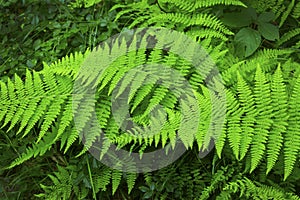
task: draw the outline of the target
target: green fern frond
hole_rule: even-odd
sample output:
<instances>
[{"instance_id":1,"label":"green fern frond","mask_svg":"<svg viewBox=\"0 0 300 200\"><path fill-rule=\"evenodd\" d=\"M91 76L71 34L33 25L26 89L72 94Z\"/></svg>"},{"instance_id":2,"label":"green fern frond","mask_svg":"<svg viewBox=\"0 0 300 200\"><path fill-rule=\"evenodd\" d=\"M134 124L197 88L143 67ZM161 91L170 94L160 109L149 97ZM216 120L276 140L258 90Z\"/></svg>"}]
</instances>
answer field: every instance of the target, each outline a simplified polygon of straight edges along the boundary
<instances>
[{"instance_id":1,"label":"green fern frond","mask_svg":"<svg viewBox=\"0 0 300 200\"><path fill-rule=\"evenodd\" d=\"M8 95L10 102L4 101L4 104L8 104L6 112L6 114L4 122L1 128L2 128L8 124L13 117L15 113L17 110L17 106L14 105L19 105L20 101L20 99L18 102L15 92L15 85L9 78L7 82L7 87ZM6 102L8 103L5 103Z\"/></svg>"},{"instance_id":2,"label":"green fern frond","mask_svg":"<svg viewBox=\"0 0 300 200\"><path fill-rule=\"evenodd\" d=\"M149 12L142 12L148 10L149 8L154 9L154 7L150 5L149 5L147 0L143 0L139 2L135 2L131 4L127 5L123 5L119 4L112 7L110 11L112 11L118 9L123 9L116 15L115 20L117 20L122 16L126 16L126 15L130 18L134 17L135 19L137 15L138 17L143 16L143 15L147 16L149 15L144 15L148 13ZM134 14L128 14L132 12L137 12ZM128 28L132 28L134 26L131 26ZM146 18L143 20L147 20L147 18ZM138 22L136 22L134 23L138 24Z\"/></svg>"},{"instance_id":3,"label":"green fern frond","mask_svg":"<svg viewBox=\"0 0 300 200\"><path fill-rule=\"evenodd\" d=\"M26 109L23 114L20 127L18 132L16 133L19 134L27 124L27 128L23 135L23 137L29 132L34 125L37 120L33 120L35 115L40 115L40 117L43 113L43 110L41 113L39 109L37 110L36 111L38 103L40 103L41 105L45 105L39 101L43 98L44 92L42 81L39 74L34 72L33 73L33 78L31 72L30 73L27 69L26 75L25 86L25 91L27 91L27 98L24 98L25 102L26 101L25 99L29 98L29 103ZM43 99L43 101L41 102L47 101Z\"/></svg>"},{"instance_id":4,"label":"green fern frond","mask_svg":"<svg viewBox=\"0 0 300 200\"><path fill-rule=\"evenodd\" d=\"M56 80L59 82L54 81L54 78L45 74L44 79L46 85L42 84L42 80L39 74L33 72L33 79L29 72L27 72L26 83L25 81L26 88L23 84L23 81L17 76L15 76L15 84L9 80L7 84L8 98L4 104L8 106L9 108L4 120L3 126L7 125L10 120L11 124L9 130L15 126L18 122L22 122L18 132L18 133L26 127L23 137L31 130L36 123L44 114L46 110L48 111L45 116L45 120L42 125L40 136L38 140L39 141L51 125L61 111L61 106L69 96L66 94L70 94L70 82L68 82L68 79L64 80L60 79ZM18 98L23 101L17 101L16 98ZM53 87L49 86L53 83ZM69 85L66 88L65 85ZM16 92L15 95L12 93Z\"/></svg>"},{"instance_id":5,"label":"green fern frond","mask_svg":"<svg viewBox=\"0 0 300 200\"><path fill-rule=\"evenodd\" d=\"M200 73L194 72L196 73L192 73L190 78L189 81L190 84L193 89L196 90L203 84L203 77Z\"/></svg>"},{"instance_id":6,"label":"green fern frond","mask_svg":"<svg viewBox=\"0 0 300 200\"><path fill-rule=\"evenodd\" d=\"M291 30L286 33L282 36L280 38L277 45L279 46L288 41L292 39L290 38L296 37L294 36L300 35L300 28L296 28L296 29Z\"/></svg>"},{"instance_id":7,"label":"green fern frond","mask_svg":"<svg viewBox=\"0 0 300 200\"><path fill-rule=\"evenodd\" d=\"M217 5L231 5L247 7L241 1L237 0L218 0L206 1L202 0L198 1L189 1L187 2L179 0L162 0L158 2L173 4L184 11L189 12L193 12L198 9L201 8L211 7Z\"/></svg>"},{"instance_id":8,"label":"green fern frond","mask_svg":"<svg viewBox=\"0 0 300 200\"><path fill-rule=\"evenodd\" d=\"M82 155L88 151L97 140L101 139L100 137L103 130L100 128L98 120L96 120L97 117L95 113L94 114L92 109L90 112L92 113L91 116L90 120L91 122L86 121L83 130L82 128L82 132L79 132L80 135L83 141L84 146L83 150L75 157L78 157ZM78 122L78 119L76 119L74 120ZM77 131L79 131L78 129L77 127ZM83 110L82 112L84 112ZM83 119L82 117L81 119ZM85 111L86 113L86 110ZM76 124L77 126L77 123Z\"/></svg>"},{"instance_id":9,"label":"green fern frond","mask_svg":"<svg viewBox=\"0 0 300 200\"><path fill-rule=\"evenodd\" d=\"M58 133L56 139L57 139L62 135L63 135L65 131L71 124L73 120L73 105L74 107L76 106L72 104L72 101L67 101L65 105L64 104L64 109L60 109L63 110L60 118L59 119L59 124Z\"/></svg>"},{"instance_id":10,"label":"green fern frond","mask_svg":"<svg viewBox=\"0 0 300 200\"><path fill-rule=\"evenodd\" d=\"M94 178L93 177L94 182L94 186L96 191L97 191L101 189L102 191L106 191L107 187L111 181L112 175L112 169L109 168L105 166L103 166L100 171L100 173L97 173L98 176Z\"/></svg>"},{"instance_id":11,"label":"green fern frond","mask_svg":"<svg viewBox=\"0 0 300 200\"><path fill-rule=\"evenodd\" d=\"M230 147L231 147L236 158L237 160L239 157L239 151L240 147L241 137L242 130L239 125L240 121L240 116L241 118L242 113L235 113L235 115L234 117L230 117L227 122L227 135L229 142Z\"/></svg>"},{"instance_id":12,"label":"green fern frond","mask_svg":"<svg viewBox=\"0 0 300 200\"><path fill-rule=\"evenodd\" d=\"M64 134L62 134L60 138L61 138L60 141L61 141L60 146L60 150L62 150L65 145L65 148L64 153L68 152L67 151L74 142L75 142L79 135L76 129L71 126L66 129L65 130Z\"/></svg>"},{"instance_id":13,"label":"green fern frond","mask_svg":"<svg viewBox=\"0 0 300 200\"><path fill-rule=\"evenodd\" d=\"M151 93L153 88L154 88L155 84L148 84L146 85L142 85L144 86L140 87L138 91L137 91L135 96L136 96L133 101L133 105L130 112L132 113L139 105L144 99L145 97Z\"/></svg>"},{"instance_id":14,"label":"green fern frond","mask_svg":"<svg viewBox=\"0 0 300 200\"><path fill-rule=\"evenodd\" d=\"M300 199L297 195L284 191L275 187L269 186L262 184L256 183L247 178L242 178L244 179L240 179L227 183L220 194L217 198L218 200L225 199L231 199L235 196L230 195L233 193L240 193L239 198L248 199L279 199L283 200L288 199Z\"/></svg>"},{"instance_id":15,"label":"green fern frond","mask_svg":"<svg viewBox=\"0 0 300 200\"><path fill-rule=\"evenodd\" d=\"M224 34L228 35L232 35L233 33L222 24L219 20L219 19L209 14L203 13L205 14L196 14L192 15L192 16L180 13L162 13L164 14L157 15L152 17L148 22L150 25L158 21L160 22L164 21L168 22L184 24L187 27L196 25L210 28L214 30L216 30Z\"/></svg>"},{"instance_id":16,"label":"green fern frond","mask_svg":"<svg viewBox=\"0 0 300 200\"><path fill-rule=\"evenodd\" d=\"M196 134L192 137L195 137L198 147L199 151L201 149L205 141L206 136L208 133L210 128L210 121L212 106L210 101L211 99L210 92L207 87L202 87L203 95L199 94L201 93L194 92L195 96L197 99L199 103L200 118L198 124L198 130Z\"/></svg>"},{"instance_id":17,"label":"green fern frond","mask_svg":"<svg viewBox=\"0 0 300 200\"><path fill-rule=\"evenodd\" d=\"M296 19L300 17L300 2L298 2L294 7L294 9L292 15L295 19Z\"/></svg>"},{"instance_id":18,"label":"green fern frond","mask_svg":"<svg viewBox=\"0 0 300 200\"><path fill-rule=\"evenodd\" d=\"M23 101L19 102L19 104L18 108L14 114L14 116L12 117L10 126L7 131L11 130L21 118L29 103L29 99L27 98L25 98L24 86L23 82L19 76L15 75L15 88L18 100L19 99L24 99ZM33 94L29 94L28 96L32 95Z\"/></svg>"},{"instance_id":19,"label":"green fern frond","mask_svg":"<svg viewBox=\"0 0 300 200\"><path fill-rule=\"evenodd\" d=\"M215 145L217 153L220 159L223 148L224 147L226 138L228 138L228 128L229 130L228 124L228 120L229 120L231 115L234 115L241 112L239 103L232 92L230 90L226 90L226 100L227 98L226 105L227 109L226 116L224 123L224 129L221 133L221 134L217 140ZM233 141L232 139L231 141Z\"/></svg>"},{"instance_id":20,"label":"green fern frond","mask_svg":"<svg viewBox=\"0 0 300 200\"><path fill-rule=\"evenodd\" d=\"M24 138L30 131L34 126L41 118L43 116L47 109L48 105L52 105L51 104L52 99L45 97L47 98L43 98L39 103L39 106L37 107L36 108L34 115L31 116L29 120L23 135ZM39 100L38 96L37 99ZM30 107L29 109L31 109Z\"/></svg>"},{"instance_id":21,"label":"green fern frond","mask_svg":"<svg viewBox=\"0 0 300 200\"><path fill-rule=\"evenodd\" d=\"M117 170L113 170L112 173L112 193L113 195L116 191L120 183L122 175L122 172Z\"/></svg>"},{"instance_id":22,"label":"green fern frond","mask_svg":"<svg viewBox=\"0 0 300 200\"><path fill-rule=\"evenodd\" d=\"M254 94L255 102L258 114L256 118L256 124L254 128L255 130L252 140L251 151L251 172L256 168L263 156L266 148L266 144L268 139L268 133L271 126L273 122L271 119L273 109L271 105L271 96L270 89L264 74L263 75L262 71L259 65L256 71L255 77L255 81Z\"/></svg>"},{"instance_id":23,"label":"green fern frond","mask_svg":"<svg viewBox=\"0 0 300 200\"><path fill-rule=\"evenodd\" d=\"M247 59L247 61L243 61L237 62L231 66L227 69L221 72L222 74L222 79L224 80L226 85L229 86L234 87L234 83L236 83L237 79L236 72L239 71L239 72L244 78L247 82L253 82L254 80L254 71L255 73L257 67L257 63L260 63L261 67L264 72L272 72L276 69L278 62L283 59L287 59L287 57L295 51L290 49L266 49L256 52L251 59ZM251 74L251 76L248 75Z\"/></svg>"},{"instance_id":24,"label":"green fern frond","mask_svg":"<svg viewBox=\"0 0 300 200\"><path fill-rule=\"evenodd\" d=\"M2 120L5 116L7 112L9 104L7 101L8 97L8 88L6 84L4 82L0 81L0 97L2 106L0 108L0 118L1 122Z\"/></svg>"},{"instance_id":25,"label":"green fern frond","mask_svg":"<svg viewBox=\"0 0 300 200\"><path fill-rule=\"evenodd\" d=\"M118 84L120 80L124 77L126 79L124 80L128 79L128 81L133 80L128 78L130 74L125 77L126 72L127 73L130 73L130 69L131 70L135 67L141 65L145 63L145 52L143 51L138 51L139 53L137 54L141 54L142 52L143 58L142 56L138 56L134 51L134 54L130 54L128 55L128 59L126 63L126 65L119 69L112 79L109 87L108 95L110 95L115 88ZM119 66L123 64L122 63L118 63ZM134 76L130 76L130 78L134 78Z\"/></svg>"},{"instance_id":26,"label":"green fern frond","mask_svg":"<svg viewBox=\"0 0 300 200\"><path fill-rule=\"evenodd\" d=\"M273 113L273 127L270 131L267 146L267 169L266 173L270 172L279 156L281 148L283 144L283 133L285 133L288 125L287 121L289 116L288 115L288 102L287 97L286 88L283 82L282 71L279 65L273 76L273 80L271 84L271 89Z\"/></svg>"},{"instance_id":27,"label":"green fern frond","mask_svg":"<svg viewBox=\"0 0 300 200\"><path fill-rule=\"evenodd\" d=\"M126 175L126 179L128 187L128 193L129 195L134 187L135 183L135 182L137 178L137 174L135 173L127 173Z\"/></svg>"},{"instance_id":28,"label":"green fern frond","mask_svg":"<svg viewBox=\"0 0 300 200\"><path fill-rule=\"evenodd\" d=\"M51 180L52 181L52 185L48 186L41 184L41 187L44 191L45 192L40 194L34 195L37 197L42 197L46 199L55 199L60 198L64 200L70 199L73 190L78 191L78 188L74 187L72 178L73 176L73 170L68 168L60 167L62 166L57 165L58 171L54 172L54 175L50 174L48 176Z\"/></svg>"},{"instance_id":29,"label":"green fern frond","mask_svg":"<svg viewBox=\"0 0 300 200\"><path fill-rule=\"evenodd\" d=\"M193 146L193 142L198 129L199 129L198 124L199 124L198 120L199 120L197 116L200 116L200 109L197 104L199 104L198 103L194 101L199 101L192 97L188 96L186 100L184 100L180 101L182 115L181 122L178 132L178 135L181 140L187 149ZM200 143L200 141L197 145L201 147L199 143Z\"/></svg>"},{"instance_id":30,"label":"green fern frond","mask_svg":"<svg viewBox=\"0 0 300 200\"><path fill-rule=\"evenodd\" d=\"M164 98L169 90L168 89L168 88L162 86L158 86L154 91L151 99L150 100L148 105L144 112L143 117L144 117L150 113L156 106L160 104L160 103Z\"/></svg>"},{"instance_id":31,"label":"green fern frond","mask_svg":"<svg viewBox=\"0 0 300 200\"><path fill-rule=\"evenodd\" d=\"M32 147L27 148L25 152L22 153L20 157L14 160L8 167L8 168L12 168L23 163L28 160L39 155L41 155L40 156L44 154L51 148L54 143L54 139L56 136L56 134L54 133L50 133L48 132L43 138L39 143L34 143L33 142Z\"/></svg>"},{"instance_id":32,"label":"green fern frond","mask_svg":"<svg viewBox=\"0 0 300 200\"><path fill-rule=\"evenodd\" d=\"M41 132L40 130L39 136L37 140L38 143L41 139L42 139L44 135L51 125L55 120L61 111L62 105L65 101L66 97L65 96L61 96L60 98L53 99L52 104L47 113L45 116L45 119L41 127Z\"/></svg>"},{"instance_id":33,"label":"green fern frond","mask_svg":"<svg viewBox=\"0 0 300 200\"><path fill-rule=\"evenodd\" d=\"M279 27L281 27L283 25L287 18L291 13L293 9L295 4L295 0L291 0L290 3L287 8L283 13L281 17L280 24L279 22Z\"/></svg>"},{"instance_id":34,"label":"green fern frond","mask_svg":"<svg viewBox=\"0 0 300 200\"><path fill-rule=\"evenodd\" d=\"M217 38L226 41L228 35L234 34L222 24L223 23L206 9L216 5L222 5L226 6L230 5L241 6L245 7L245 4L237 0L225 0L203 1L191 1L191 2L175 0L161 0L155 4L144 0L140 2L135 2L125 6L123 5L117 5L111 10L122 9L116 16L117 21L120 17L125 18L128 16L131 20L129 27L130 29L137 26L142 27L156 26L157 27L165 27L171 29L175 28L181 31L188 28L185 32L189 35L197 40L204 38ZM167 12L163 9L169 10L171 8L169 12Z\"/></svg>"},{"instance_id":35,"label":"green fern frond","mask_svg":"<svg viewBox=\"0 0 300 200\"><path fill-rule=\"evenodd\" d=\"M53 73L57 75L66 76L70 76L73 80L76 78L77 74L84 63L84 61L90 53L92 51L88 50L84 53L79 52L75 52L74 54L71 53L70 55L66 56L59 60L49 65L47 63L43 63L44 67L44 71L46 69L50 72L48 73Z\"/></svg>"},{"instance_id":36,"label":"green fern frond","mask_svg":"<svg viewBox=\"0 0 300 200\"><path fill-rule=\"evenodd\" d=\"M220 39L224 41L227 41L228 39L225 34L221 33L218 31L211 29L194 29L187 31L187 33L186 34L190 36L193 40L197 41L199 40L212 38L216 38Z\"/></svg>"},{"instance_id":37,"label":"green fern frond","mask_svg":"<svg viewBox=\"0 0 300 200\"><path fill-rule=\"evenodd\" d=\"M241 130L243 133L241 134L240 143L240 149L239 159L243 159L247 152L252 141L252 137L254 132L254 126L256 115L254 99L252 92L249 87L243 79L239 73L238 74L237 78L238 76L237 89L238 93L239 101L243 110L243 112L241 118Z\"/></svg>"},{"instance_id":38,"label":"green fern frond","mask_svg":"<svg viewBox=\"0 0 300 200\"><path fill-rule=\"evenodd\" d=\"M292 94L288 101L289 101L288 111L289 115L288 124L287 130L284 136L285 140L284 143L284 162L285 166L284 175L284 180L288 179L287 178L291 173L294 165L298 156L300 148L300 131L299 122L300 118L299 111L299 103L300 97L299 99L300 85L300 76L298 76L292 92Z\"/></svg>"},{"instance_id":39,"label":"green fern frond","mask_svg":"<svg viewBox=\"0 0 300 200\"><path fill-rule=\"evenodd\" d=\"M222 181L224 181L226 176L224 175L227 170L227 167L223 167L223 168L219 170L215 173L213 174L211 184L203 190L199 199L201 200L205 200L209 198L211 193L217 189L216 185L217 185Z\"/></svg>"}]
</instances>

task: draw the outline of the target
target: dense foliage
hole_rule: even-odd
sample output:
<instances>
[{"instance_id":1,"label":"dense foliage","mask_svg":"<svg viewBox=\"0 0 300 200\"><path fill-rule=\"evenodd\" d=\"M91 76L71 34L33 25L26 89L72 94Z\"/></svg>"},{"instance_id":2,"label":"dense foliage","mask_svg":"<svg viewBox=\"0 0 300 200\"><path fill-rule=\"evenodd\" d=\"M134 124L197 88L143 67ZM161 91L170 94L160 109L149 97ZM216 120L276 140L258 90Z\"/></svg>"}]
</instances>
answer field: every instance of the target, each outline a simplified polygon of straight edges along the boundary
<instances>
[{"instance_id":1,"label":"dense foliage","mask_svg":"<svg viewBox=\"0 0 300 200\"><path fill-rule=\"evenodd\" d=\"M261 1L231 0L128 0L124 1L88 0L18 1L0 1L0 39L2 47L0 51L0 156L0 199L7 199L223 199L300 199L300 153L300 95L300 2L293 0L265 0ZM99 161L112 145L140 154L164 147L174 147L179 137L187 151L180 158L168 166L152 172L136 173L123 169L121 164L118 168L112 168ZM114 89L118 89L117 97L123 94L130 87L128 105L132 120L145 129L133 128L123 131L115 119L111 103ZM201 115L188 130L181 130L180 120L193 118L194 109L181 103L176 97L183 93L188 97L195 95ZM85 86L97 86L94 100L74 95L74 85L79 82ZM99 159L89 153L99 136L98 125L104 130L105 140L100 142ZM87 59L103 54L108 58L101 60L101 65L88 63L91 68L87 72L81 69ZM176 36L177 46L160 47L160 41L172 43L172 30L183 34ZM133 70L140 66L158 64L166 66L140 72ZM163 27L170 31L167 35L160 34L154 35L149 27ZM210 56L199 57L193 43L201 45ZM162 129L150 135L139 137L140 133L154 132L147 125L162 125ZM164 108L166 119L158 111L154 118L149 117L158 105ZM120 31L125 34L106 43L96 46ZM197 63L203 74L193 68L193 58L202 60ZM224 119L213 118L226 109ZM214 65L218 69L220 77L214 77ZM172 71L178 71L183 78L173 76ZM86 131L90 134L82 140L81 133ZM146 77L154 80L154 84L148 84ZM136 32L139 38L129 29L140 28ZM184 88L186 81L191 86L191 90ZM149 45L149 37L158 42ZM94 104L96 103L95 113L90 115ZM206 156L199 156L199 152L208 152ZM164 80L164 85L158 84L156 80ZM116 61L108 59L118 54ZM215 90L212 94L209 89L212 84ZM184 52L183 58L175 52ZM190 135L189 130L195 130L195 134ZM226 101L222 101L222 95L226 96ZM92 121L95 114L98 120ZM206 79L210 75L215 78ZM90 72L97 69L97 73Z\"/></svg>"}]
</instances>

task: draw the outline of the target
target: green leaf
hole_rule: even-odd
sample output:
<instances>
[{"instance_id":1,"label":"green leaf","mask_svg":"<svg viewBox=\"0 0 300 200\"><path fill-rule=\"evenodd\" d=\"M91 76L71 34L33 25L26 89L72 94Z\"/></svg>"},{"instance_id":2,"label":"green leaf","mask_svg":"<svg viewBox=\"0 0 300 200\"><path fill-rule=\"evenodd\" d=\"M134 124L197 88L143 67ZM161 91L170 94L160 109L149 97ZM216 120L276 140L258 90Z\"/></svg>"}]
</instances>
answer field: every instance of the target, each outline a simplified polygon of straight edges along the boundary
<instances>
[{"instance_id":1,"label":"green leaf","mask_svg":"<svg viewBox=\"0 0 300 200\"><path fill-rule=\"evenodd\" d=\"M222 22L226 25L233 27L240 27L249 26L252 22L256 20L257 17L256 12L253 8L249 8L245 9L241 9L243 10L240 12L226 13L223 15Z\"/></svg>"},{"instance_id":2,"label":"green leaf","mask_svg":"<svg viewBox=\"0 0 300 200\"><path fill-rule=\"evenodd\" d=\"M259 46L261 42L261 36L258 31L252 29L247 27L248 28L242 28L235 36L234 40L238 47L239 46L244 48L241 50L245 50L244 57L247 57L254 53L255 51ZM240 51L239 48L238 51Z\"/></svg>"},{"instance_id":3,"label":"green leaf","mask_svg":"<svg viewBox=\"0 0 300 200\"><path fill-rule=\"evenodd\" d=\"M279 39L279 28L276 26L272 24L263 22L264 23L259 23L258 28L258 30L264 38L268 40L275 41L277 39Z\"/></svg>"},{"instance_id":4,"label":"green leaf","mask_svg":"<svg viewBox=\"0 0 300 200\"><path fill-rule=\"evenodd\" d=\"M149 188L145 186L140 186L139 188L142 192L146 193L145 192L149 191Z\"/></svg>"},{"instance_id":5,"label":"green leaf","mask_svg":"<svg viewBox=\"0 0 300 200\"><path fill-rule=\"evenodd\" d=\"M257 21L260 22L269 22L275 19L275 14L272 12L266 12L262 13L258 18Z\"/></svg>"},{"instance_id":6,"label":"green leaf","mask_svg":"<svg viewBox=\"0 0 300 200\"><path fill-rule=\"evenodd\" d=\"M146 192L143 196L143 199L148 199L153 196L152 191L150 191Z\"/></svg>"},{"instance_id":7,"label":"green leaf","mask_svg":"<svg viewBox=\"0 0 300 200\"><path fill-rule=\"evenodd\" d=\"M40 48L41 40L42 39L38 39L34 41L36 42L33 43L33 46L34 50L38 50Z\"/></svg>"},{"instance_id":8,"label":"green leaf","mask_svg":"<svg viewBox=\"0 0 300 200\"><path fill-rule=\"evenodd\" d=\"M241 13L227 13L223 15L222 22L226 25L232 27L240 27L249 26L251 23L251 18L247 16L245 16Z\"/></svg>"},{"instance_id":9,"label":"green leaf","mask_svg":"<svg viewBox=\"0 0 300 200\"><path fill-rule=\"evenodd\" d=\"M34 60L28 60L27 59L26 64L28 68L32 68L37 64L37 60L33 59Z\"/></svg>"}]
</instances>

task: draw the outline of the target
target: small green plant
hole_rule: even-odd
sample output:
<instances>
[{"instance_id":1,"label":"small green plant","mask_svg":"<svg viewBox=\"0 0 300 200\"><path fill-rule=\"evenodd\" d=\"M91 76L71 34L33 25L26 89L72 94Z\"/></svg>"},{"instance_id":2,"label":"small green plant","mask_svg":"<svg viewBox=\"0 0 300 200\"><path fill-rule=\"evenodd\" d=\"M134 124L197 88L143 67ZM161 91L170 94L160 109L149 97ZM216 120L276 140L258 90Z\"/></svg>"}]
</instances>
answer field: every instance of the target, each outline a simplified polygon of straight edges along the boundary
<instances>
[{"instance_id":1,"label":"small green plant","mask_svg":"<svg viewBox=\"0 0 300 200\"><path fill-rule=\"evenodd\" d=\"M66 55L76 51L80 52L84 52L89 48L93 48L100 42L106 39L112 34L119 31L118 24L113 21L116 12L107 12L111 6L110 2L104 1L78 1L74 2L69 0L65 1L53 0L55 1L40 1L31 0L27 1L11 1L0 3L0 27L1 31L0 36L0 43L2 47L0 50L0 75L2 80L12 76L16 73L22 76L25 74L26 69L35 70L41 70L43 61L49 64Z\"/></svg>"},{"instance_id":2,"label":"small green plant","mask_svg":"<svg viewBox=\"0 0 300 200\"><path fill-rule=\"evenodd\" d=\"M237 12L224 13L222 20L225 24L233 28L238 29L238 31L235 35L233 40L235 52L236 55L243 58L247 57L253 54L262 44L262 37L267 41L274 41L279 39L279 27L274 24L275 14L271 12L265 12L258 15L253 8L244 8Z\"/></svg>"}]
</instances>

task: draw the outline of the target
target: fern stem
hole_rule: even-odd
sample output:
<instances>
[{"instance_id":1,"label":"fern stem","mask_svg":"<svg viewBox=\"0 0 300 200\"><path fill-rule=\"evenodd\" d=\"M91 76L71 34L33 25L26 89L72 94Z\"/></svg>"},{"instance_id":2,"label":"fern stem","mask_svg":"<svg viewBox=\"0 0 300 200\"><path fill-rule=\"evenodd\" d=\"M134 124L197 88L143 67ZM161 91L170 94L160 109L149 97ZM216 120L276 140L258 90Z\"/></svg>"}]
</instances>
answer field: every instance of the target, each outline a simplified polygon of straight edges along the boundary
<instances>
[{"instance_id":1,"label":"fern stem","mask_svg":"<svg viewBox=\"0 0 300 200\"><path fill-rule=\"evenodd\" d=\"M93 195L93 199L97 200L96 199L96 194L93 182L93 180L90 167L88 159L88 157L86 157L86 158L88 169L89 176L92 189Z\"/></svg>"}]
</instances>

